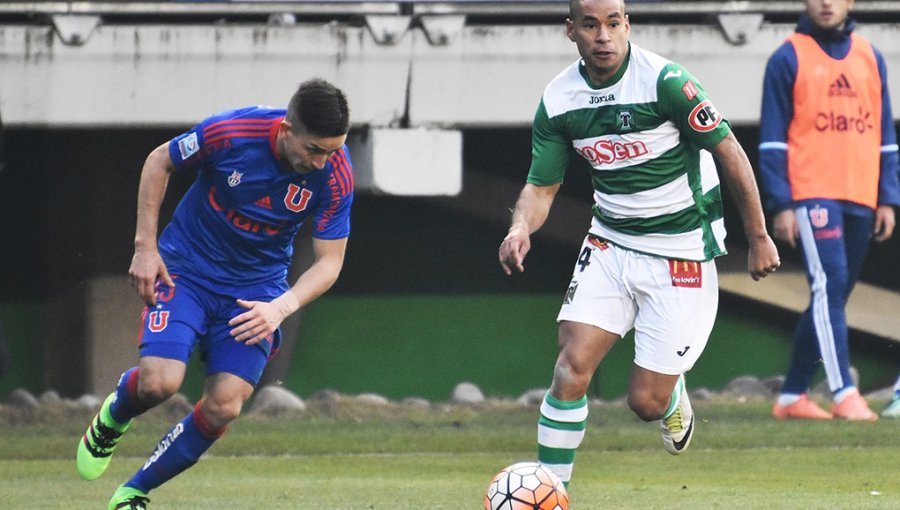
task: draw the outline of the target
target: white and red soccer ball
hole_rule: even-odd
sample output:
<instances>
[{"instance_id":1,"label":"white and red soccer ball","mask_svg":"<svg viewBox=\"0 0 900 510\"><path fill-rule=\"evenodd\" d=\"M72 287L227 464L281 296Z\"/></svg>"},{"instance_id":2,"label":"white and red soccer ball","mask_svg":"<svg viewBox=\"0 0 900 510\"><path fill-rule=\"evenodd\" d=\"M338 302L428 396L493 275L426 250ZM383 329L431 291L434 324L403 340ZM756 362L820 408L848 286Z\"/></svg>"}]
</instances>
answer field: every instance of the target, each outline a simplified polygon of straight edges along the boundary
<instances>
[{"instance_id":1,"label":"white and red soccer ball","mask_svg":"<svg viewBox=\"0 0 900 510\"><path fill-rule=\"evenodd\" d=\"M509 466L500 471L491 481L485 493L484 506L485 510L569 510L568 495L566 489L562 481L547 467L535 462L521 462Z\"/></svg>"}]
</instances>

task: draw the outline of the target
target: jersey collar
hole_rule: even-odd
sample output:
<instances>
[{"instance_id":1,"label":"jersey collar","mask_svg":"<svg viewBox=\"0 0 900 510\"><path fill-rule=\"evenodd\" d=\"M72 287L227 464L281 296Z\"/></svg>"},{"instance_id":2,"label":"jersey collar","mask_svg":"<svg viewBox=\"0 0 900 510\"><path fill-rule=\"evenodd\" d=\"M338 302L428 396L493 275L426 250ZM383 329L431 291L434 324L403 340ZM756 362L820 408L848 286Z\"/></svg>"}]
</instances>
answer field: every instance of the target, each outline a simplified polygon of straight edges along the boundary
<instances>
[{"instance_id":1,"label":"jersey collar","mask_svg":"<svg viewBox=\"0 0 900 510\"><path fill-rule=\"evenodd\" d=\"M583 59L580 60L579 71L588 86L593 89L601 89L609 87L613 85L619 81L625 73L629 65L632 46L629 40L628 45L628 49L622 64L615 74L601 83L597 84L593 83L588 74Z\"/></svg>"},{"instance_id":2,"label":"jersey collar","mask_svg":"<svg viewBox=\"0 0 900 510\"><path fill-rule=\"evenodd\" d=\"M269 135L270 149L276 160L280 162L281 158L277 146L277 137L278 129L281 123L285 118L283 115L282 117L275 119L270 127Z\"/></svg>"}]
</instances>

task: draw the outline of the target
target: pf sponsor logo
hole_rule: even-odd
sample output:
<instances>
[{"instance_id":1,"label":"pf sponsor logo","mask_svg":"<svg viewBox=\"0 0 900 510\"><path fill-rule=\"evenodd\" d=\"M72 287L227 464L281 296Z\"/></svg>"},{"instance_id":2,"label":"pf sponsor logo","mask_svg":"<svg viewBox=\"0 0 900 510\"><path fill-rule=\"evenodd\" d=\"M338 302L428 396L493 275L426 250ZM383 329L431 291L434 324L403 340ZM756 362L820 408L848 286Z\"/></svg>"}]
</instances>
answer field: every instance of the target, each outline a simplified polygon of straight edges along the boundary
<instances>
[{"instance_id":1,"label":"pf sponsor logo","mask_svg":"<svg viewBox=\"0 0 900 510\"><path fill-rule=\"evenodd\" d=\"M628 141L618 137L614 138L603 138L591 140L578 140L574 142L575 150L584 158L595 166L611 165L618 162L625 162L648 155L650 151L645 143L641 141Z\"/></svg>"},{"instance_id":2,"label":"pf sponsor logo","mask_svg":"<svg viewBox=\"0 0 900 510\"><path fill-rule=\"evenodd\" d=\"M669 259L668 261L672 285L676 287L698 288L702 288L702 267L701 263L693 261L688 261Z\"/></svg>"},{"instance_id":3,"label":"pf sponsor logo","mask_svg":"<svg viewBox=\"0 0 900 510\"><path fill-rule=\"evenodd\" d=\"M704 100L693 108L689 115L689 124L695 131L702 132L708 132L714 130L721 122L721 117L710 100Z\"/></svg>"}]
</instances>

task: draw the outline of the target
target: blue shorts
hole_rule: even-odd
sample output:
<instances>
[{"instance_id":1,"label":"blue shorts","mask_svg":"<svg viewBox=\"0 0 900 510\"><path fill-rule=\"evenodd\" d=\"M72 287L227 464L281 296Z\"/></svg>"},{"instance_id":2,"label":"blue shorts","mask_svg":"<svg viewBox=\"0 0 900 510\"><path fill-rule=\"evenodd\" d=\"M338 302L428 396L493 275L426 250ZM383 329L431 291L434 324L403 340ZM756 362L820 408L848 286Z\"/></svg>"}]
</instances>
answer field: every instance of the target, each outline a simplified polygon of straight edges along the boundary
<instances>
[{"instance_id":1,"label":"blue shorts","mask_svg":"<svg viewBox=\"0 0 900 510\"><path fill-rule=\"evenodd\" d=\"M182 361L186 363L199 341L201 358L207 366L207 375L224 372L236 375L256 387L268 360L276 353L280 342L281 331L277 330L272 337L253 345L237 341L229 334L233 327L228 325L228 321L247 310L238 306L235 299L270 301L282 293L282 287L277 285L262 285L243 290L240 295L227 295L214 291L191 279L173 274L176 286L171 288L160 282L157 286L157 306L143 309L140 343L140 357L152 356Z\"/></svg>"}]
</instances>

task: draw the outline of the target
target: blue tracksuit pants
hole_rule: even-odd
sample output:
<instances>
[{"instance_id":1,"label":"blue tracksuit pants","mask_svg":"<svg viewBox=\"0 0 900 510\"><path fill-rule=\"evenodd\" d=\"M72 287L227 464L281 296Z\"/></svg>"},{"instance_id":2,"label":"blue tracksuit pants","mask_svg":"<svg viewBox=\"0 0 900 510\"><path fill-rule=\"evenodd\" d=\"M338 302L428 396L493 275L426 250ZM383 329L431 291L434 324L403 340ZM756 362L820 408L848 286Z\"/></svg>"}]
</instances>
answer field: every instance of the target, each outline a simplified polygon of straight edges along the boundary
<instances>
[{"instance_id":1,"label":"blue tracksuit pants","mask_svg":"<svg viewBox=\"0 0 900 510\"><path fill-rule=\"evenodd\" d=\"M859 275L872 236L874 224L874 211L854 204L847 204L839 201L818 199L800 202L795 209L811 295L809 306L801 317L795 332L792 359L781 393L803 394L808 390L819 363L823 364L830 389L835 392L853 385L849 370L848 331L845 311L846 303Z\"/></svg>"}]
</instances>

